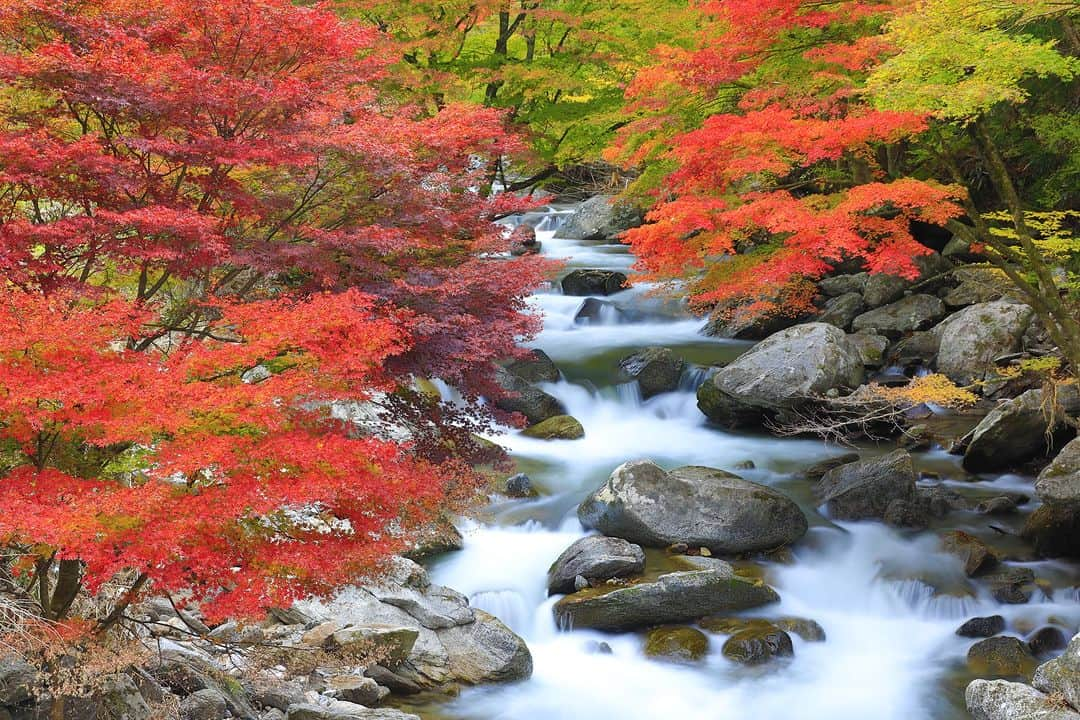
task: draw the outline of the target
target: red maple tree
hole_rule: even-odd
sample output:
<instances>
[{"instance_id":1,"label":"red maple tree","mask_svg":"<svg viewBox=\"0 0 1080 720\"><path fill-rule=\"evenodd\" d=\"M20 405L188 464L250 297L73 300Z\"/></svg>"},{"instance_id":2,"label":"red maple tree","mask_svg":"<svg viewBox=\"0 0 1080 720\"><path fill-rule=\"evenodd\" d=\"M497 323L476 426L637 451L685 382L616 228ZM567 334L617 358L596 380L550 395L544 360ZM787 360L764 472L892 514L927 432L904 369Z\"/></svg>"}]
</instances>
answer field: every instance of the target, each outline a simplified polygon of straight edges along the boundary
<instances>
[{"instance_id":1,"label":"red maple tree","mask_svg":"<svg viewBox=\"0 0 1080 720\"><path fill-rule=\"evenodd\" d=\"M479 479L468 463L485 454L471 433L491 421L474 407L451 406L409 389L416 378L441 377L472 400L492 390L492 365L535 327L523 301L543 269L533 259L505 259L506 242L491 219L513 208L514 199L478 194L486 162L516 148L497 112L450 106L433 116L387 102L373 90L391 56L375 29L339 19L325 7L299 7L285 0L54 1L12 0L0 8L0 322L0 433L7 470L0 481L0 539L31 567L44 614L56 618L66 613L72 586L95 591L126 572L137 590L186 591L213 615L246 614L348 582L406 543L431 517L474 493ZM64 575L49 592L56 562Z\"/></svg>"}]
</instances>

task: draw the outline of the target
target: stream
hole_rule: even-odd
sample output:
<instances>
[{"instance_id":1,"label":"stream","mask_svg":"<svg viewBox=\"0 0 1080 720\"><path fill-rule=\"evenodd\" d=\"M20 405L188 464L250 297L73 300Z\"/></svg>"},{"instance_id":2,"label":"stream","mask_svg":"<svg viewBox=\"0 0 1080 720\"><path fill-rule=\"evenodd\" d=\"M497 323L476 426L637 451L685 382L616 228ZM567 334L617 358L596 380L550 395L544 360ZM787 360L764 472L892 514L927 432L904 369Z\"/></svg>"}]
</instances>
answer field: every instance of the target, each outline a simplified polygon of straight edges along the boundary
<instances>
[{"instance_id":1,"label":"stream","mask_svg":"<svg viewBox=\"0 0 1080 720\"><path fill-rule=\"evenodd\" d=\"M610 302L588 324L574 319L586 298L561 296L557 288L539 291L531 300L545 318L544 330L528 345L546 350L564 374L561 381L540 386L563 402L585 428L585 438L572 442L527 439L513 431L493 439L504 445L541 494L537 499L496 499L481 517L462 526L466 548L429 562L433 580L465 593L473 605L495 614L526 640L535 659L532 679L521 683L468 689L449 702L411 708L430 720L651 720L660 719L955 720L969 717L963 706L963 689L971 678L964 657L973 640L955 636L956 627L972 616L1002 614L1014 636L1054 621L1071 636L1080 623L1080 598L1075 565L1034 560L1023 562L1054 587L1023 605L1000 605L964 575L959 559L940 550L935 529L965 529L1011 555L1025 552L1017 542L990 529L988 517L953 511L938 528L901 532L879 523L832 523L815 506L811 485L798 472L807 465L848 450L809 439L781 439L761 434L725 432L708 425L696 406L695 389L705 376L704 367L730 361L751 344L708 338L700 333L703 323L645 287L637 286L603 299ZM574 514L578 503L624 461L648 457L666 468L697 464L732 470L745 478L775 487L798 502L810 521L810 532L783 558L755 561L782 601L744 615L807 617L825 629L826 642L810 643L793 636L795 656L752 668L734 663L719 654L724 635L711 635L708 658L697 665L676 665L645 658L641 635L558 630L546 590L547 567L569 544L586 534ZM646 345L670 346L690 363L679 390L642 401L635 385L617 385L617 360ZM535 226L546 257L565 259L567 267L629 270L633 260L625 246L554 239L554 232L574 207L554 207L526 219ZM1010 475L969 478L956 457L934 450L916 454L917 470L930 471L958 492L986 495L996 490L1030 490L1030 479ZM1012 531L1023 525L1023 513L993 522ZM665 569L665 553L649 551L649 570ZM859 448L865 454L885 453L893 448ZM611 654L594 652L600 641L610 645ZM733 469L752 460L753 470Z\"/></svg>"}]
</instances>

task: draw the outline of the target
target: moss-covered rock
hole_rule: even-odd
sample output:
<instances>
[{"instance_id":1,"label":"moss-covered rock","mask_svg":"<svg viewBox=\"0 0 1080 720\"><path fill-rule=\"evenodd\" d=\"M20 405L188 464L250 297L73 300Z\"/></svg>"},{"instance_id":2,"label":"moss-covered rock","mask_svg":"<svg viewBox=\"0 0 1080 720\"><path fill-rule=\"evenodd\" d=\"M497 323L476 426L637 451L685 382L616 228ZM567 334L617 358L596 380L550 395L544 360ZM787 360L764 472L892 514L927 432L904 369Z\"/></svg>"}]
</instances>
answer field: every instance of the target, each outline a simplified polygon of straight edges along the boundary
<instances>
[{"instance_id":1,"label":"moss-covered rock","mask_svg":"<svg viewBox=\"0 0 1080 720\"><path fill-rule=\"evenodd\" d=\"M1036 661L1025 643L1018 638L1009 636L996 636L979 641L970 647L967 656L968 668L976 675L986 678L1030 678L1036 667Z\"/></svg>"},{"instance_id":2,"label":"moss-covered rock","mask_svg":"<svg viewBox=\"0 0 1080 720\"><path fill-rule=\"evenodd\" d=\"M706 635L697 629L685 626L655 628L649 632L645 637L644 651L647 656L675 662L687 663L700 661L708 653L709 641Z\"/></svg>"},{"instance_id":3,"label":"moss-covered rock","mask_svg":"<svg viewBox=\"0 0 1080 720\"><path fill-rule=\"evenodd\" d=\"M777 657L789 657L794 655L793 644L788 633L768 621L758 621L736 632L726 640L722 648L722 654L729 659L742 664L752 665L763 664Z\"/></svg>"},{"instance_id":4,"label":"moss-covered rock","mask_svg":"<svg viewBox=\"0 0 1080 720\"><path fill-rule=\"evenodd\" d=\"M567 440L574 440L584 437L584 428L576 418L568 415L557 415L531 426L523 431L523 435L537 439L550 440L562 439Z\"/></svg>"}]
</instances>

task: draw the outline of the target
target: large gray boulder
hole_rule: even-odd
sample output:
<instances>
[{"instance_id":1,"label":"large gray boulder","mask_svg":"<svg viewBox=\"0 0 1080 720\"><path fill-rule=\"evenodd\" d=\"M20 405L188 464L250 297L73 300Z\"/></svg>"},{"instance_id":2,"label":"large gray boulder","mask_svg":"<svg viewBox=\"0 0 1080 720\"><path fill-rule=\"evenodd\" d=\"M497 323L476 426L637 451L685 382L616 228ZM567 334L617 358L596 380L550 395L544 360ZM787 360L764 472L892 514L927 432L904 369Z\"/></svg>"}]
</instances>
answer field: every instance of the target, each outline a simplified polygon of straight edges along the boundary
<instances>
[{"instance_id":1,"label":"large gray boulder","mask_svg":"<svg viewBox=\"0 0 1080 720\"><path fill-rule=\"evenodd\" d=\"M559 228L555 235L556 238L575 240L614 240L627 230L640 226L644 220L644 214L642 210L630 203L603 195L594 197L580 204L568 221Z\"/></svg>"},{"instance_id":2,"label":"large gray boulder","mask_svg":"<svg viewBox=\"0 0 1080 720\"><path fill-rule=\"evenodd\" d=\"M858 349L839 328L823 323L807 323L778 332L755 346L701 385L698 391L698 406L711 421L731 426L750 425L760 422L763 418L805 405L835 388L854 388L861 384L864 374L863 361Z\"/></svg>"},{"instance_id":3,"label":"large gray boulder","mask_svg":"<svg viewBox=\"0 0 1080 720\"><path fill-rule=\"evenodd\" d=\"M992 680L976 679L968 685L965 694L966 705L974 720L1080 720L1080 713L1062 705L1046 695L1025 684L1003 680Z\"/></svg>"},{"instance_id":4,"label":"large gray boulder","mask_svg":"<svg viewBox=\"0 0 1080 720\"><path fill-rule=\"evenodd\" d=\"M839 520L883 519L890 504L896 501L914 502L916 476L910 455L905 450L898 450L884 456L848 463L832 469L823 476L818 489L830 517Z\"/></svg>"},{"instance_id":5,"label":"large gray boulder","mask_svg":"<svg viewBox=\"0 0 1080 720\"><path fill-rule=\"evenodd\" d=\"M619 363L620 374L623 379L637 381L642 397L646 399L655 395L677 389L685 366L684 360L668 348L651 345L622 359Z\"/></svg>"},{"instance_id":6,"label":"large gray boulder","mask_svg":"<svg viewBox=\"0 0 1080 720\"><path fill-rule=\"evenodd\" d=\"M589 536L574 542L555 560L548 573L548 591L552 594L574 592L576 577L582 577L589 581L603 581L613 578L633 577L642 573L645 565L645 554L640 546L619 538L599 536Z\"/></svg>"},{"instance_id":7,"label":"large gray boulder","mask_svg":"<svg viewBox=\"0 0 1080 720\"><path fill-rule=\"evenodd\" d=\"M1062 655L1038 667L1033 678L1034 687L1048 694L1053 694L1062 697L1074 708L1080 710L1080 633L1072 638Z\"/></svg>"},{"instance_id":8,"label":"large gray boulder","mask_svg":"<svg viewBox=\"0 0 1080 720\"><path fill-rule=\"evenodd\" d=\"M939 341L937 369L958 384L967 385L982 380L993 367L995 358L1015 352L1020 349L1022 339L1034 317L1034 311L1027 305L1005 301L997 301L972 305L954 314L936 326L933 330Z\"/></svg>"},{"instance_id":9,"label":"large gray boulder","mask_svg":"<svg viewBox=\"0 0 1080 720\"><path fill-rule=\"evenodd\" d=\"M868 307L876 308L895 301L902 297L905 290L912 285L911 281L900 277L883 273L876 273L868 276L863 292L863 296Z\"/></svg>"},{"instance_id":10,"label":"large gray boulder","mask_svg":"<svg viewBox=\"0 0 1080 720\"><path fill-rule=\"evenodd\" d=\"M1064 446L1055 458L1039 475L1035 483L1035 492L1044 503L1065 507L1080 509L1080 438L1075 438Z\"/></svg>"},{"instance_id":11,"label":"large gray boulder","mask_svg":"<svg viewBox=\"0 0 1080 720\"><path fill-rule=\"evenodd\" d=\"M865 310L865 304L862 297L859 293L851 292L830 299L825 303L821 313L816 317L817 321L833 325L843 330L848 329L854 319Z\"/></svg>"},{"instance_id":12,"label":"large gray boulder","mask_svg":"<svg viewBox=\"0 0 1080 720\"><path fill-rule=\"evenodd\" d=\"M714 553L733 554L771 549L794 542L807 532L807 520L797 505L784 495L769 487L748 481L721 470L703 467L685 467L667 472L649 460L627 462L615 469L607 481L579 506L578 515L584 527L650 547L664 547L679 542L706 547Z\"/></svg>"},{"instance_id":13,"label":"large gray boulder","mask_svg":"<svg viewBox=\"0 0 1080 720\"><path fill-rule=\"evenodd\" d=\"M776 592L762 582L738 576L728 563L717 562L711 569L677 572L661 575L655 581L632 584L606 591L588 590L564 597L555 604L554 613L561 626L607 630L624 630L655 625L686 622L713 614L734 612L756 607L780 600Z\"/></svg>"},{"instance_id":14,"label":"large gray boulder","mask_svg":"<svg viewBox=\"0 0 1080 720\"><path fill-rule=\"evenodd\" d=\"M1037 552L1042 555L1080 557L1080 438L1076 438L1065 445L1051 464L1040 473L1035 484L1035 491L1043 503L1027 519L1021 533L1023 537L1033 543Z\"/></svg>"},{"instance_id":15,"label":"large gray boulder","mask_svg":"<svg viewBox=\"0 0 1080 720\"><path fill-rule=\"evenodd\" d=\"M508 682L527 678L532 674L533 662L531 654L524 641L497 618L479 609L473 609L476 617L475 622L449 628L439 633L439 639L451 660L453 674L458 682L469 684Z\"/></svg>"},{"instance_id":16,"label":"large gray boulder","mask_svg":"<svg viewBox=\"0 0 1080 720\"><path fill-rule=\"evenodd\" d=\"M1080 410L1080 396L1075 385L1061 385L1052 401L1045 399L1042 389L1030 390L1013 399L1001 403L979 422L969 435L962 467L971 472L986 472L1009 468L1043 453L1048 449L1048 441L1064 426L1060 418L1065 414L1074 415Z\"/></svg>"},{"instance_id":17,"label":"large gray boulder","mask_svg":"<svg viewBox=\"0 0 1080 720\"><path fill-rule=\"evenodd\" d=\"M719 303L711 311L703 333L715 337L746 340L761 340L775 333L800 323L806 317L793 315L789 313L763 313L754 307L756 302L738 298L733 298ZM766 299L778 307L782 307L786 304L783 294L775 293Z\"/></svg>"},{"instance_id":18,"label":"large gray boulder","mask_svg":"<svg viewBox=\"0 0 1080 720\"><path fill-rule=\"evenodd\" d=\"M535 424L556 416L566 414L566 409L557 399L517 375L501 368L496 371L496 381L505 393L495 401L495 406L506 412L520 413L525 416L530 424Z\"/></svg>"},{"instance_id":19,"label":"large gray boulder","mask_svg":"<svg viewBox=\"0 0 1080 720\"><path fill-rule=\"evenodd\" d=\"M907 333L928 328L945 316L946 310L941 300L933 296L924 294L914 294L887 305L862 313L853 319L851 326L854 331L873 331L890 337L897 338Z\"/></svg>"}]
</instances>

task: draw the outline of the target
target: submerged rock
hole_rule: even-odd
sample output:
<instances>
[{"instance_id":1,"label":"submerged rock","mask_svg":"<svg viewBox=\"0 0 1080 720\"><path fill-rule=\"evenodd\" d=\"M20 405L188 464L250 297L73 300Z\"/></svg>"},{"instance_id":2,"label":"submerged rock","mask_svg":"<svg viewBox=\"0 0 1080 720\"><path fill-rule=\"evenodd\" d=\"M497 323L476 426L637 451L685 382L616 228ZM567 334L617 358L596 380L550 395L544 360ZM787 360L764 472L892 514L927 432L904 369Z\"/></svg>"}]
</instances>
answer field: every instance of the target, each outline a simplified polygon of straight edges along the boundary
<instances>
[{"instance_id":1,"label":"submerged rock","mask_svg":"<svg viewBox=\"0 0 1080 720\"><path fill-rule=\"evenodd\" d=\"M809 404L829 391L838 388L856 388L862 381L864 372L862 356L843 331L826 323L808 323L784 330L769 337L712 376L698 389L698 406L711 421L730 426L753 425L768 417Z\"/></svg>"},{"instance_id":2,"label":"submerged rock","mask_svg":"<svg viewBox=\"0 0 1080 720\"><path fill-rule=\"evenodd\" d=\"M799 507L790 499L772 488L745 480L721 470L702 467L686 467L667 472L650 460L627 462L615 470L606 483L588 497L578 508L578 516L585 527L650 547L665 547L678 543L707 548L714 553L732 554L772 549L796 541L807 532L807 521Z\"/></svg>"},{"instance_id":3,"label":"submerged rock","mask_svg":"<svg viewBox=\"0 0 1080 720\"><path fill-rule=\"evenodd\" d=\"M622 359L619 363L620 374L624 380L637 381L643 398L647 399L655 395L677 389L685 366L684 360L667 347L650 346Z\"/></svg>"},{"instance_id":4,"label":"submerged rock","mask_svg":"<svg viewBox=\"0 0 1080 720\"><path fill-rule=\"evenodd\" d=\"M712 614L738 611L778 601L780 597L767 585L738 576L728 564L718 561L719 565L707 570L675 572L659 576L656 580L636 583L612 589L590 589L564 597L554 605L556 620L563 626L604 630L624 630L655 625L687 622Z\"/></svg>"},{"instance_id":5,"label":"submerged rock","mask_svg":"<svg viewBox=\"0 0 1080 720\"><path fill-rule=\"evenodd\" d=\"M569 593L575 590L575 579L580 576L589 581L603 581L613 578L623 578L641 575L645 566L645 554L641 547L622 539L599 536L590 536L581 539L569 546L555 561L548 572L548 590L550 594Z\"/></svg>"},{"instance_id":6,"label":"submerged rock","mask_svg":"<svg viewBox=\"0 0 1080 720\"><path fill-rule=\"evenodd\" d=\"M644 643L644 652L646 656L675 662L690 663L702 660L708 652L709 642L708 637L700 631L694 628L685 626L655 628L646 635Z\"/></svg>"}]
</instances>

